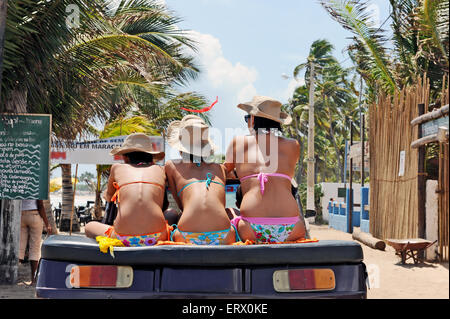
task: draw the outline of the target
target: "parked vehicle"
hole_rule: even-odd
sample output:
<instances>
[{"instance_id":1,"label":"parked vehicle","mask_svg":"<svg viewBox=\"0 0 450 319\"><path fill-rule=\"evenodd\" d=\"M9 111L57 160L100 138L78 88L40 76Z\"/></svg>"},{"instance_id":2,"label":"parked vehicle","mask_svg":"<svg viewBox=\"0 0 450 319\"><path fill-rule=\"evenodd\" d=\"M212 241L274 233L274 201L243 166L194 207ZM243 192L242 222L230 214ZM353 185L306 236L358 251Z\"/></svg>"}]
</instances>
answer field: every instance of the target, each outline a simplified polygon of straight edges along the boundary
<instances>
[{"instance_id":1,"label":"parked vehicle","mask_svg":"<svg viewBox=\"0 0 450 319\"><path fill-rule=\"evenodd\" d=\"M114 247L114 256L100 252L98 243L93 239L80 236L67 236L55 235L47 238L42 245L42 258L39 266L36 290L37 296L43 298L217 298L366 298L367 294L366 280L367 274L361 246L355 241L340 241L320 240L316 242L292 244L216 246L170 245L147 247ZM228 191L235 191L235 187L227 187Z\"/></svg>"}]
</instances>

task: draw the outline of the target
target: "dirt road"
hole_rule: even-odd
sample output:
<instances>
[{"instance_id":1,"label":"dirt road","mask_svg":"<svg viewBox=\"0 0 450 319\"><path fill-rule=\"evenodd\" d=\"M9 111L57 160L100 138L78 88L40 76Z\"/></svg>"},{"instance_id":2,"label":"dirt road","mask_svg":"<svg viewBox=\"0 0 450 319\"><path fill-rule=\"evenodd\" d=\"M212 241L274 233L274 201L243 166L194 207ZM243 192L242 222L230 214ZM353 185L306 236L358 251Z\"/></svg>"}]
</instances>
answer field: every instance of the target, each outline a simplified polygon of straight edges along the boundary
<instances>
[{"instance_id":1,"label":"dirt road","mask_svg":"<svg viewBox=\"0 0 450 319\"><path fill-rule=\"evenodd\" d=\"M368 299L449 299L449 272L448 263L430 263L426 262L419 265L414 265L410 260L407 265L402 265L399 258L395 254L395 250L387 245L385 251L376 250L362 244L364 256L364 261L368 269L371 288L368 291ZM23 281L30 281L30 268L29 264L20 265L19 266L19 280L16 285L8 286L0 285L0 299L4 298L11 299L26 299L35 298L35 288L25 285ZM310 233L312 237L322 240L352 240L351 234L338 231L331 229L326 226L311 225Z\"/></svg>"},{"instance_id":2,"label":"dirt road","mask_svg":"<svg viewBox=\"0 0 450 319\"><path fill-rule=\"evenodd\" d=\"M391 246L387 245L385 251L374 249L360 243L363 249L364 261L368 269L370 283L371 287L368 291L368 299L449 299L449 272L448 263L433 263L425 262L422 264L414 265L412 260L408 260L406 265L402 265L399 257L395 255L395 251ZM311 225L311 237L315 237L320 240L352 240L352 235L323 226Z\"/></svg>"}]
</instances>

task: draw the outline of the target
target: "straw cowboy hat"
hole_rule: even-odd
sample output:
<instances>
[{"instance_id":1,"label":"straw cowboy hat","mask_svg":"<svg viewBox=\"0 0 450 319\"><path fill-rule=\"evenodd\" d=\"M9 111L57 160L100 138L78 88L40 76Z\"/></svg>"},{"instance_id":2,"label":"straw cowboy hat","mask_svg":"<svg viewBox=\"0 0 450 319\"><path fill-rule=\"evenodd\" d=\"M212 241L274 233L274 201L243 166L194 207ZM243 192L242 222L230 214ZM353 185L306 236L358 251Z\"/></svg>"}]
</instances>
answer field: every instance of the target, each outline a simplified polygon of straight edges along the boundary
<instances>
[{"instance_id":1,"label":"straw cowboy hat","mask_svg":"<svg viewBox=\"0 0 450 319\"><path fill-rule=\"evenodd\" d=\"M154 161L160 161L165 157L165 153L160 151L155 150L151 140L146 134L140 133L133 133L126 138L121 146L114 149L110 151L110 155L123 155L132 152L143 152L148 153L153 155Z\"/></svg>"},{"instance_id":2,"label":"straw cowboy hat","mask_svg":"<svg viewBox=\"0 0 450 319\"><path fill-rule=\"evenodd\" d=\"M209 137L209 127L201 118L195 115L187 115L180 121L174 121L169 124L167 131L167 141L170 146L184 153L191 154L198 157L207 157L214 154L215 146Z\"/></svg>"},{"instance_id":3,"label":"straw cowboy hat","mask_svg":"<svg viewBox=\"0 0 450 319\"><path fill-rule=\"evenodd\" d=\"M245 111L251 115L266 118L280 123L286 125L291 124L292 120L291 116L286 113L281 111L282 104L278 101L269 97L261 96L255 96L250 102L244 103L239 104L237 107Z\"/></svg>"}]
</instances>

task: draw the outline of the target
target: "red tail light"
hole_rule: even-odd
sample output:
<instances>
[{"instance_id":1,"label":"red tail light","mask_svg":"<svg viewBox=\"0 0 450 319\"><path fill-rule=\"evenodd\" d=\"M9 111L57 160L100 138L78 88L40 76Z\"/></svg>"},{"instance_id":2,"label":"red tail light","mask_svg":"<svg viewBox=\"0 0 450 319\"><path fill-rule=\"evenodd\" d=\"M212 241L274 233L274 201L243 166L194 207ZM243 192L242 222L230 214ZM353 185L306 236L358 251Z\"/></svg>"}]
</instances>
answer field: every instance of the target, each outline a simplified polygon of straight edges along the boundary
<instances>
[{"instance_id":1,"label":"red tail light","mask_svg":"<svg viewBox=\"0 0 450 319\"><path fill-rule=\"evenodd\" d=\"M335 289L335 278L333 270L329 269L293 269L291 270L283 270L275 271L273 275L273 281L274 289L279 292L323 291Z\"/></svg>"},{"instance_id":2,"label":"red tail light","mask_svg":"<svg viewBox=\"0 0 450 319\"><path fill-rule=\"evenodd\" d=\"M75 266L71 269L70 278L70 283L73 288L127 288L131 286L133 281L133 271L131 267L127 266Z\"/></svg>"}]
</instances>

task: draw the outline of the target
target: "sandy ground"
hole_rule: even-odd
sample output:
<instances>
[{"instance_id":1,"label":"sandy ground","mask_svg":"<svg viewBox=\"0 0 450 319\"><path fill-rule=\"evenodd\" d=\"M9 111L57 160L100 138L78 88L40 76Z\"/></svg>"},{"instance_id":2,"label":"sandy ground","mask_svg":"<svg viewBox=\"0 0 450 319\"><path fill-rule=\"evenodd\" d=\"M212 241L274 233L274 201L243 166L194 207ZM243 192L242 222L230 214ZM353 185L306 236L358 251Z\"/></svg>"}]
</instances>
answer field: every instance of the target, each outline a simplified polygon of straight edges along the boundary
<instances>
[{"instance_id":1,"label":"sandy ground","mask_svg":"<svg viewBox=\"0 0 450 319\"><path fill-rule=\"evenodd\" d=\"M364 255L364 262L368 268L369 276L369 282L371 287L368 291L368 299L449 299L449 272L448 263L433 263L425 262L421 264L414 265L412 260L408 260L406 265L402 265L393 248L387 245L385 251L373 249L361 243ZM29 299L36 298L35 293L35 288L26 285L25 282L30 280L30 267L28 263L23 265L19 263L19 279L17 284L10 286L0 285L0 299ZM351 234L331 229L326 226L311 225L310 232L311 236L320 240L352 240ZM83 235L83 226L80 233L73 233L73 235Z\"/></svg>"}]
</instances>

